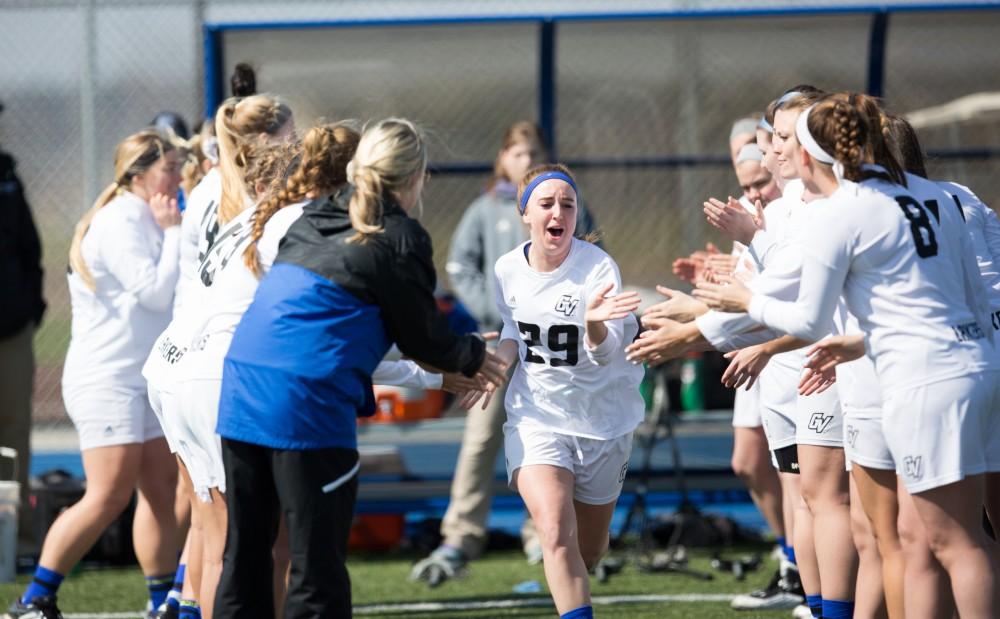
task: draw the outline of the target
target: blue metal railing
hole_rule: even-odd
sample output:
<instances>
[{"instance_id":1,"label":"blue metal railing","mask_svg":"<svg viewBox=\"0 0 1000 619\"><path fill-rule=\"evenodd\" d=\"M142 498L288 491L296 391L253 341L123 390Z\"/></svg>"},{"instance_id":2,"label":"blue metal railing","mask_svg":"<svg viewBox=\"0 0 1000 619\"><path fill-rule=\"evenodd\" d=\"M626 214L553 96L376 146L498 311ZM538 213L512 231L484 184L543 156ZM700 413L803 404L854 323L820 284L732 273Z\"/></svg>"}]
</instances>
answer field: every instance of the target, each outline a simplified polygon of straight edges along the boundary
<instances>
[{"instance_id":1,"label":"blue metal railing","mask_svg":"<svg viewBox=\"0 0 1000 619\"><path fill-rule=\"evenodd\" d=\"M860 14L871 16L866 87L868 93L877 96L884 95L886 52L891 14L899 13L920 13L1000 10L1000 1L946 3L886 3L831 6L712 8L654 12L498 15L491 16L357 19L330 21L243 22L207 23L203 26L205 65L205 113L210 119L223 99L225 79L223 37L229 31L378 27L436 26L505 23L537 23L539 30L538 91L537 119L554 160L558 155L556 97L558 89L556 54L559 22L599 21L672 20ZM662 156L589 158L565 162L575 169L590 168L698 167L730 165L729 157L721 155L660 155ZM486 174L492 170L492 162L468 162L432 163L431 172L439 174ZM985 159L1000 158L1000 148L942 150L928 153L933 159Z\"/></svg>"}]
</instances>

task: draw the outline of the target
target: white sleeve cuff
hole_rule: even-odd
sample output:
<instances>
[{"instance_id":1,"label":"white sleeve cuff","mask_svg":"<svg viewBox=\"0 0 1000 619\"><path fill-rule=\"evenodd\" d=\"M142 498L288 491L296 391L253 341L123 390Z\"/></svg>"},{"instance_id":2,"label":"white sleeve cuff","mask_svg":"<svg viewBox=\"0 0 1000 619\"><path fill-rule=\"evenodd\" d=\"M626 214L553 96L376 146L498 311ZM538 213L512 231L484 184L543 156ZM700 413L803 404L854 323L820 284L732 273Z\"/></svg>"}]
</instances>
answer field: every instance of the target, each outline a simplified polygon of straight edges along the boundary
<instances>
[{"instance_id":1,"label":"white sleeve cuff","mask_svg":"<svg viewBox=\"0 0 1000 619\"><path fill-rule=\"evenodd\" d=\"M761 324L764 324L764 313L768 298L763 295L756 294L752 296L747 309L747 314L755 321Z\"/></svg>"},{"instance_id":2,"label":"white sleeve cuff","mask_svg":"<svg viewBox=\"0 0 1000 619\"><path fill-rule=\"evenodd\" d=\"M606 338L600 344L595 347L590 347L586 340L586 335L584 339L584 348L589 358L595 363L599 365L606 365L611 361L616 348L616 342L620 342L620 338L615 337L614 333L609 327Z\"/></svg>"}]
</instances>

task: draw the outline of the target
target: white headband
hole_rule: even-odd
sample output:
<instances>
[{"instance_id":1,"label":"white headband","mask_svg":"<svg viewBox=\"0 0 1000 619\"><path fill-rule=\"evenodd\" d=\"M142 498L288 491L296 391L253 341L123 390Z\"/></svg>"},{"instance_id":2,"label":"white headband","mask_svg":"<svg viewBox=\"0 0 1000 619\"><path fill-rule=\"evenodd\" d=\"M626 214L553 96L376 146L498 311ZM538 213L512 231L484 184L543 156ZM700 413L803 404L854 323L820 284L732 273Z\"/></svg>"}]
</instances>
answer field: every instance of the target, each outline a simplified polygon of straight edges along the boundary
<instances>
[{"instance_id":1,"label":"white headband","mask_svg":"<svg viewBox=\"0 0 1000 619\"><path fill-rule=\"evenodd\" d=\"M756 143L750 143L743 146L738 152L735 162L736 165L748 161L762 161L763 157L763 153Z\"/></svg>"},{"instance_id":2,"label":"white headband","mask_svg":"<svg viewBox=\"0 0 1000 619\"><path fill-rule=\"evenodd\" d=\"M803 148L815 159L819 162L832 165L836 162L835 158L821 148L809 131L808 126L808 118L811 111L816 105L812 105L800 114L796 122L795 132L798 141Z\"/></svg>"}]
</instances>

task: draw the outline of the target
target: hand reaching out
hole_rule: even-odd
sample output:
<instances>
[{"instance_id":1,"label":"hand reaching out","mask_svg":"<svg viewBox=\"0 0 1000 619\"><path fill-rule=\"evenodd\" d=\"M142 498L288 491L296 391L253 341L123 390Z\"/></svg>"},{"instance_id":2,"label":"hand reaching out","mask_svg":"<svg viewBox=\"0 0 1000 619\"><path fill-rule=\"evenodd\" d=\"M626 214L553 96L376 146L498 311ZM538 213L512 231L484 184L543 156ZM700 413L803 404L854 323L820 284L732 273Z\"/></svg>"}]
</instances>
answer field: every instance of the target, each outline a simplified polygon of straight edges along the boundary
<instances>
[{"instance_id":1,"label":"hand reaching out","mask_svg":"<svg viewBox=\"0 0 1000 619\"><path fill-rule=\"evenodd\" d=\"M637 292L633 291L623 292L610 297L606 296L614 287L614 282L608 282L589 300L585 313L585 321L589 323L604 322L610 320L615 320L624 318L639 307L641 301Z\"/></svg>"},{"instance_id":2,"label":"hand reaching out","mask_svg":"<svg viewBox=\"0 0 1000 619\"><path fill-rule=\"evenodd\" d=\"M643 326L651 328L646 319L665 318L684 323L692 321L698 316L708 311L708 307L703 303L692 297L682 292L657 285L655 290L668 299L648 308L643 312L642 321Z\"/></svg>"},{"instance_id":3,"label":"hand reaching out","mask_svg":"<svg viewBox=\"0 0 1000 619\"><path fill-rule=\"evenodd\" d=\"M715 278L718 283L706 282L700 282L697 289L692 293L695 297L703 302L709 307L716 310L727 312L746 312L753 294L743 283L740 279L731 275L716 274Z\"/></svg>"},{"instance_id":4,"label":"hand reaching out","mask_svg":"<svg viewBox=\"0 0 1000 619\"><path fill-rule=\"evenodd\" d=\"M807 396L824 392L835 383L836 379L835 367L821 372L807 367L800 380L798 391L800 395Z\"/></svg>"},{"instance_id":5,"label":"hand reaching out","mask_svg":"<svg viewBox=\"0 0 1000 619\"><path fill-rule=\"evenodd\" d=\"M838 335L829 337L816 343L807 353L809 357L805 367L822 372L834 369L837 365L861 358L865 353L863 335Z\"/></svg>"},{"instance_id":6,"label":"hand reaching out","mask_svg":"<svg viewBox=\"0 0 1000 619\"><path fill-rule=\"evenodd\" d=\"M760 345L748 347L738 351L733 351L725 354L726 359L730 359L730 363L723 375L721 380L726 387L737 388L745 384L746 390L750 389L772 356L765 352Z\"/></svg>"}]
</instances>

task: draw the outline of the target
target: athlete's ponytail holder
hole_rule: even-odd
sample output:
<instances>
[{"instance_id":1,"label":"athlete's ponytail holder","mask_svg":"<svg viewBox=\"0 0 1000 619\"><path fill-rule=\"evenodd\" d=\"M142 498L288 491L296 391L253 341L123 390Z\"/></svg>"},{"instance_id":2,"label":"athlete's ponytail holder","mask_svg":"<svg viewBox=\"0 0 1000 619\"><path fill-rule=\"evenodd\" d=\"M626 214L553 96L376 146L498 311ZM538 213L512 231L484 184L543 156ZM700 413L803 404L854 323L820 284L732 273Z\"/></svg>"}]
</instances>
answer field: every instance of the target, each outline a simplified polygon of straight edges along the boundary
<instances>
[{"instance_id":1,"label":"athlete's ponytail holder","mask_svg":"<svg viewBox=\"0 0 1000 619\"><path fill-rule=\"evenodd\" d=\"M528 184L523 193L519 205L519 210L522 215L525 213L528 201L533 190L540 184L548 180L556 179L564 181L572 187L575 193L579 194L576 184L567 174L559 171L549 171L541 174L536 177Z\"/></svg>"},{"instance_id":2,"label":"athlete's ponytail holder","mask_svg":"<svg viewBox=\"0 0 1000 619\"><path fill-rule=\"evenodd\" d=\"M808 126L808 120L810 113L815 106L814 104L800 114L796 122L795 133L797 139L800 145L816 160L821 163L831 165L838 184L843 180L844 174L844 167L842 163L823 149L816 141L810 132Z\"/></svg>"}]
</instances>

